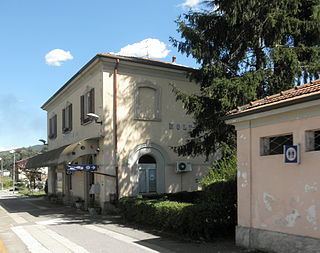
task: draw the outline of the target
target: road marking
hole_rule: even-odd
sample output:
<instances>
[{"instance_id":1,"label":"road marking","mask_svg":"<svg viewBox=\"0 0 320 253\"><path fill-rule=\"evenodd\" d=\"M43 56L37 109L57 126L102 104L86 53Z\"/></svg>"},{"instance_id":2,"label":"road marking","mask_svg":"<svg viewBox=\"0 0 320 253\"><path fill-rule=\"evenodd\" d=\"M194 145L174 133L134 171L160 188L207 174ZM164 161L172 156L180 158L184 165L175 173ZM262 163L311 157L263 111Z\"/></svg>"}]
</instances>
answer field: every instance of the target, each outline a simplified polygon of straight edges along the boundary
<instances>
[{"instance_id":1,"label":"road marking","mask_svg":"<svg viewBox=\"0 0 320 253\"><path fill-rule=\"evenodd\" d=\"M138 244L139 240L135 239L125 235L115 232L93 225L84 225L84 227L95 231L106 235L110 237L121 241L135 246L146 251L154 253L159 252L165 252L169 253L173 251L171 251L158 246L156 247L160 250L154 250L142 245ZM156 246L150 244L150 246Z\"/></svg>"},{"instance_id":2,"label":"road marking","mask_svg":"<svg viewBox=\"0 0 320 253\"><path fill-rule=\"evenodd\" d=\"M44 247L27 232L23 227L19 226L15 227L13 227L11 228L25 244L31 253L50 253L50 251Z\"/></svg>"},{"instance_id":3,"label":"road marking","mask_svg":"<svg viewBox=\"0 0 320 253\"><path fill-rule=\"evenodd\" d=\"M53 238L44 230L42 226L32 225L28 226L24 226L25 230L30 233L33 238L40 242L48 249L52 252L55 253L69 253L73 252L68 249L61 243Z\"/></svg>"},{"instance_id":4,"label":"road marking","mask_svg":"<svg viewBox=\"0 0 320 253\"><path fill-rule=\"evenodd\" d=\"M5 247L2 241L0 239L0 251L3 253L8 253L8 252Z\"/></svg>"},{"instance_id":5,"label":"road marking","mask_svg":"<svg viewBox=\"0 0 320 253\"><path fill-rule=\"evenodd\" d=\"M66 238L55 232L49 229L42 225L32 225L32 226L37 228L48 235L53 239L57 241L67 248L73 252L80 253L89 253L86 249L80 246Z\"/></svg>"},{"instance_id":6,"label":"road marking","mask_svg":"<svg viewBox=\"0 0 320 253\"><path fill-rule=\"evenodd\" d=\"M18 215L20 214L14 213L10 213L5 210L1 205L0 208L3 211L17 223L19 224L26 223L28 222L23 218Z\"/></svg>"}]
</instances>

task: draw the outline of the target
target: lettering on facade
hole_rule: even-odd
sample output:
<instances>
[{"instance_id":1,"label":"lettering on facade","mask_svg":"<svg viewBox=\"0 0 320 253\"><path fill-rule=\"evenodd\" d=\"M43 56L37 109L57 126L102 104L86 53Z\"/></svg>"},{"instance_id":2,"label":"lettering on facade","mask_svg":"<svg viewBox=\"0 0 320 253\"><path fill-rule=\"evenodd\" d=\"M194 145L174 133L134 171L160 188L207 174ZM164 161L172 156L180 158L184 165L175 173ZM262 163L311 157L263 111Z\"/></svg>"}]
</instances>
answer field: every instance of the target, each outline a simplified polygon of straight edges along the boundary
<instances>
[{"instance_id":1,"label":"lettering on facade","mask_svg":"<svg viewBox=\"0 0 320 253\"><path fill-rule=\"evenodd\" d=\"M177 130L190 131L194 129L196 127L192 124L188 124L174 123L169 123L169 130Z\"/></svg>"}]
</instances>

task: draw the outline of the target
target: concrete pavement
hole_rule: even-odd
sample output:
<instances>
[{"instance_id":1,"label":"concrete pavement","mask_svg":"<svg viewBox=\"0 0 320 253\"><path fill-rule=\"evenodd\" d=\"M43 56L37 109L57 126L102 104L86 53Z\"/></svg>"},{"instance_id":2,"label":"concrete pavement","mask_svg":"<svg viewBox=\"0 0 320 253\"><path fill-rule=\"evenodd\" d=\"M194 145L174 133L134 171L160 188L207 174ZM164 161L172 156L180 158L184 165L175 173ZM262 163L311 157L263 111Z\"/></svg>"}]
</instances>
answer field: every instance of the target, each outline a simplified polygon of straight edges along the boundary
<instances>
[{"instance_id":1,"label":"concrete pavement","mask_svg":"<svg viewBox=\"0 0 320 253\"><path fill-rule=\"evenodd\" d=\"M86 212L69 207L51 203L42 198L25 198L19 197L11 192L0 192L0 249L4 252L47 252L136 252L161 252L168 253L175 252L179 253L198 252L250 252L236 247L232 241L220 241L216 243L195 243L182 241L152 233L147 232L122 225L117 217L113 217L101 216L93 218Z\"/></svg>"}]
</instances>

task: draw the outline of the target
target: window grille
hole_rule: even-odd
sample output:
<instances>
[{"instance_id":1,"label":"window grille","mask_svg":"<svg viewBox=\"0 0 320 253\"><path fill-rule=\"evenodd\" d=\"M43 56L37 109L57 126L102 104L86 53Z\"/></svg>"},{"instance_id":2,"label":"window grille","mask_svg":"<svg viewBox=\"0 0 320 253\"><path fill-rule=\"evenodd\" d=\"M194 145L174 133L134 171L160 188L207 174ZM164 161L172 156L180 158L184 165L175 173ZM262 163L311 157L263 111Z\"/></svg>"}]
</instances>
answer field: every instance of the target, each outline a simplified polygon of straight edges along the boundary
<instances>
[{"instance_id":1,"label":"window grille","mask_svg":"<svg viewBox=\"0 0 320 253\"><path fill-rule=\"evenodd\" d=\"M289 135L285 135L270 137L264 137L262 138L262 142L261 155L265 156L270 155L284 154L283 153L283 146L286 145L293 145L293 135L291 134L287 134Z\"/></svg>"},{"instance_id":2,"label":"window grille","mask_svg":"<svg viewBox=\"0 0 320 253\"><path fill-rule=\"evenodd\" d=\"M306 134L306 150L307 152L312 151L319 151L320 149L320 130L316 130L314 131L307 131Z\"/></svg>"}]
</instances>

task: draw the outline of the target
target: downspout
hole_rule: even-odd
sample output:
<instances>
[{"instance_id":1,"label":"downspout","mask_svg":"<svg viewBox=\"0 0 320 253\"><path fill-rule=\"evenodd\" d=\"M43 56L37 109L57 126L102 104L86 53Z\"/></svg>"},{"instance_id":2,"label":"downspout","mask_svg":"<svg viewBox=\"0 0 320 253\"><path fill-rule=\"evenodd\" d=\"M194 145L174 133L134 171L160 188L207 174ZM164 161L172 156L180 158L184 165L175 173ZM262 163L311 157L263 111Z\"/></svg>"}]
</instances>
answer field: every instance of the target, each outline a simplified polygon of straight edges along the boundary
<instances>
[{"instance_id":1,"label":"downspout","mask_svg":"<svg viewBox=\"0 0 320 253\"><path fill-rule=\"evenodd\" d=\"M117 126L117 76L118 72L119 58L118 60L117 58L116 63L114 70L114 83L113 92L114 90L113 99L113 126L114 146L114 161L116 178L116 198L118 201L119 197L119 179L118 172L119 168L118 163L118 145Z\"/></svg>"}]
</instances>

